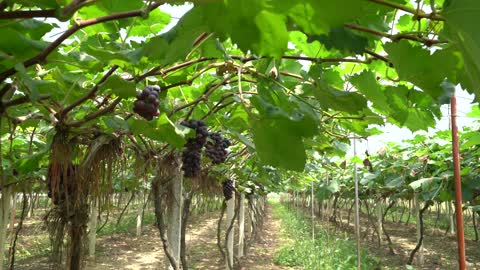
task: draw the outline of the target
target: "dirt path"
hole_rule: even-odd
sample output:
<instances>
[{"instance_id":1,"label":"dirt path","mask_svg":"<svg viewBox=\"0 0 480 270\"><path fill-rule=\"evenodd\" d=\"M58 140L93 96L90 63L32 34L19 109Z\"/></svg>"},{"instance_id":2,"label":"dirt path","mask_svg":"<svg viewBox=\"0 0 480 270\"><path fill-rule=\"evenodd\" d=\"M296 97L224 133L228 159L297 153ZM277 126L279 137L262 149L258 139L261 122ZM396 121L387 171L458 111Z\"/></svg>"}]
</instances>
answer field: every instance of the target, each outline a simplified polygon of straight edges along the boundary
<instances>
[{"instance_id":1,"label":"dirt path","mask_svg":"<svg viewBox=\"0 0 480 270\"><path fill-rule=\"evenodd\" d=\"M97 270L118 269L134 270L141 269L164 269L161 267L165 262L162 245L157 228L153 225L150 225L144 229L142 236L137 237L127 234L123 234L110 236L100 242L97 248L97 257L95 261L88 264L87 269ZM216 229L218 217L217 213L210 213L193 217L192 218L187 230L187 234L186 238L188 250L187 259L190 263L190 269L222 269L220 266L222 265L216 243Z\"/></svg>"},{"instance_id":2,"label":"dirt path","mask_svg":"<svg viewBox=\"0 0 480 270\"><path fill-rule=\"evenodd\" d=\"M129 270L158 269L163 269L164 259L163 250L158 231L154 225L149 225L144 228L141 237L136 237L133 232L117 234L101 237L97 241L97 251L95 260L88 260L85 269L96 270L124 269ZM190 269L226 269L218 249L216 243L217 224L219 213L213 212L191 217L186 237L188 249L187 257ZM268 208L261 239L252 246L242 261L243 269L264 270L275 270L290 269L277 266L273 264L274 251L286 240L281 238L280 220L273 217L270 208ZM19 261L15 268L29 270L41 270L52 269L45 256ZM235 235L235 242L239 238Z\"/></svg>"},{"instance_id":3,"label":"dirt path","mask_svg":"<svg viewBox=\"0 0 480 270\"><path fill-rule=\"evenodd\" d=\"M281 221L272 215L272 210L270 206L267 206L264 228L264 231L261 233L262 239L253 245L254 246L248 250L248 255L244 258L242 270L271 270L292 269L294 268L282 267L278 266L273 263L274 255L275 251L283 244L287 242L288 240L282 237L281 230Z\"/></svg>"}]
</instances>

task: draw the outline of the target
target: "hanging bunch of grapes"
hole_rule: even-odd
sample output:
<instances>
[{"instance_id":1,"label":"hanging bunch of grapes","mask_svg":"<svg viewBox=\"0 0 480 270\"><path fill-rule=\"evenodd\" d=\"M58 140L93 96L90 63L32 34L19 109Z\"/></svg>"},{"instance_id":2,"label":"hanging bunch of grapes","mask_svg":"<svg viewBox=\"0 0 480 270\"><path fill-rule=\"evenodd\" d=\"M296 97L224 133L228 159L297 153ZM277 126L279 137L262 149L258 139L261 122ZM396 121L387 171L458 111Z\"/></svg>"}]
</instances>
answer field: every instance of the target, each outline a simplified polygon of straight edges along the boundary
<instances>
[{"instance_id":1,"label":"hanging bunch of grapes","mask_svg":"<svg viewBox=\"0 0 480 270\"><path fill-rule=\"evenodd\" d=\"M194 177L198 175L200 171L201 167L201 159L202 149L206 142L209 134L206 126L204 122L195 120L189 120L181 123L182 125L196 130L196 136L193 138L189 138L182 153L182 168L185 177Z\"/></svg>"},{"instance_id":2,"label":"hanging bunch of grapes","mask_svg":"<svg viewBox=\"0 0 480 270\"><path fill-rule=\"evenodd\" d=\"M212 160L212 164L219 164L225 162L228 153L226 149L231 145L230 141L217 132L209 132L204 121L191 119L191 120L181 122L181 125L188 127L195 130L196 134L194 138L189 138L185 144L185 148L182 153L182 168L185 177L193 177L198 176L201 168L201 160L203 147L205 147L205 155Z\"/></svg>"},{"instance_id":3,"label":"hanging bunch of grapes","mask_svg":"<svg viewBox=\"0 0 480 270\"><path fill-rule=\"evenodd\" d=\"M227 180L223 182L223 192L225 199L226 200L230 200L233 196L233 194L235 190L234 184L232 180L231 179L227 179Z\"/></svg>"},{"instance_id":4,"label":"hanging bunch of grapes","mask_svg":"<svg viewBox=\"0 0 480 270\"><path fill-rule=\"evenodd\" d=\"M205 148L205 153L207 157L211 159L213 164L217 164L224 163L227 157L228 153L226 149L231 145L230 141L222 136L220 133L216 132L215 133L211 133L209 134L209 138L210 140L206 143Z\"/></svg>"},{"instance_id":5,"label":"hanging bunch of grapes","mask_svg":"<svg viewBox=\"0 0 480 270\"><path fill-rule=\"evenodd\" d=\"M159 101L158 97L160 92L160 87L156 86L146 86L142 92L137 95L137 99L134 103L133 111L149 121L154 117L159 115L158 107Z\"/></svg>"}]
</instances>

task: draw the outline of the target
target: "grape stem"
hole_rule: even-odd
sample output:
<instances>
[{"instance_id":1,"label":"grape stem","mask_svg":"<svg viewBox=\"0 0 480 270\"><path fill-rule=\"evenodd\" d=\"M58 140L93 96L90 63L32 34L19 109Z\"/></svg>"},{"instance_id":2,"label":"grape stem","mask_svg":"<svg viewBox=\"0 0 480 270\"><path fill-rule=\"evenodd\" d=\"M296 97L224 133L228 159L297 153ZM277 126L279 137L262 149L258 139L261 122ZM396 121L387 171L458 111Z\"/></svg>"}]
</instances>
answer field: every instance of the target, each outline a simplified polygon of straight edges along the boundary
<instances>
[{"instance_id":1,"label":"grape stem","mask_svg":"<svg viewBox=\"0 0 480 270\"><path fill-rule=\"evenodd\" d=\"M231 97L232 97L239 93L230 93L222 96L220 100L201 118L199 119L203 120L205 119L212 114L213 114L226 107L236 102L234 101L232 101L221 105L224 101ZM256 92L242 92L245 94L255 95L259 93ZM236 81L232 81L230 82L226 82L229 84L236 83ZM244 79L242 79L242 81L247 81Z\"/></svg>"},{"instance_id":2,"label":"grape stem","mask_svg":"<svg viewBox=\"0 0 480 270\"><path fill-rule=\"evenodd\" d=\"M207 90L199 97L195 100L186 104L180 106L171 110L166 116L170 117L177 112L189 107L193 106L187 114L185 118L185 120L189 118L194 109L200 102L205 101L206 101L211 94L221 86L225 84L232 76L227 76L221 81L212 87Z\"/></svg>"}]
</instances>

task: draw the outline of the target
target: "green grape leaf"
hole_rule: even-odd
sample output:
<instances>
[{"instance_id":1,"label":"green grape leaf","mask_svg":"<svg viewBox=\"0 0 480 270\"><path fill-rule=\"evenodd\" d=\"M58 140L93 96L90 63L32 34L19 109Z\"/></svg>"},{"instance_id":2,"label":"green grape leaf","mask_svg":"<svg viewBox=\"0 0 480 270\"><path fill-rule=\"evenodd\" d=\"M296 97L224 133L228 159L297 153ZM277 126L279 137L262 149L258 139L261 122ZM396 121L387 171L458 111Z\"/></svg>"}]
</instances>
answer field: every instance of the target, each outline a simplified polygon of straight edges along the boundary
<instances>
[{"instance_id":1,"label":"green grape leaf","mask_svg":"<svg viewBox=\"0 0 480 270\"><path fill-rule=\"evenodd\" d=\"M329 50L333 49L333 48L343 52L355 54L361 54L368 45L368 39L362 36L356 34L351 31L346 29L343 27L338 27L330 30L329 35L312 35L308 36L308 43L317 40L325 46Z\"/></svg>"},{"instance_id":2,"label":"green grape leaf","mask_svg":"<svg viewBox=\"0 0 480 270\"><path fill-rule=\"evenodd\" d=\"M367 107L367 100L361 95L355 92L342 91L334 88L322 82L318 87L314 87L310 85L305 85L304 88L313 88L314 94L321 106L325 109L332 109L345 112L354 114L360 112Z\"/></svg>"},{"instance_id":3,"label":"green grape leaf","mask_svg":"<svg viewBox=\"0 0 480 270\"><path fill-rule=\"evenodd\" d=\"M106 127L106 128L111 130L112 132L116 132L120 131L124 132L129 130L129 127L128 122L127 122L122 118L118 116L105 116L107 117L102 117L102 119L101 120Z\"/></svg>"},{"instance_id":4,"label":"green grape leaf","mask_svg":"<svg viewBox=\"0 0 480 270\"><path fill-rule=\"evenodd\" d=\"M112 75L103 83L99 85L99 90L101 91L105 91L111 88L111 92L118 96L122 98L127 98L136 96L136 91L135 82L133 81L128 81L121 78L120 76L116 75Z\"/></svg>"},{"instance_id":5,"label":"green grape leaf","mask_svg":"<svg viewBox=\"0 0 480 270\"><path fill-rule=\"evenodd\" d=\"M364 71L357 75L350 77L350 81L367 99L373 103L373 107L378 110L386 113L390 112L391 108L388 102L387 97L384 92L381 86L377 81L374 73L370 71Z\"/></svg>"},{"instance_id":6,"label":"green grape leaf","mask_svg":"<svg viewBox=\"0 0 480 270\"><path fill-rule=\"evenodd\" d=\"M276 167L281 167L289 170L302 171L305 165L307 156L306 155L302 137L298 136L288 124L284 122L276 120L264 119L253 121L252 126L253 140L256 150L261 162Z\"/></svg>"},{"instance_id":7,"label":"green grape leaf","mask_svg":"<svg viewBox=\"0 0 480 270\"><path fill-rule=\"evenodd\" d=\"M456 76L456 71L460 62L458 58L454 55L452 51L447 49L435 51L432 55L428 50L418 46L414 46L405 40L393 43L388 43L384 45L385 50L388 54L390 59L398 73L400 79L413 83L425 91L435 99L437 99L448 93L445 93L445 89L440 86L447 78L453 80Z\"/></svg>"},{"instance_id":8,"label":"green grape leaf","mask_svg":"<svg viewBox=\"0 0 480 270\"><path fill-rule=\"evenodd\" d=\"M366 4L361 1L353 0L339 0L335 1L325 0L310 0L306 1L296 0L285 0L280 2L288 1L289 8L289 15L302 31L311 34L319 34L328 33L331 28L337 27L361 17L365 14L364 9Z\"/></svg>"},{"instance_id":9,"label":"green grape leaf","mask_svg":"<svg viewBox=\"0 0 480 270\"><path fill-rule=\"evenodd\" d=\"M21 159L15 164L15 168L17 169L19 173L24 174L30 173L36 171L37 171L40 166L42 160L44 160L46 155L48 154L48 150L43 150L32 155L25 157Z\"/></svg>"},{"instance_id":10,"label":"green grape leaf","mask_svg":"<svg viewBox=\"0 0 480 270\"><path fill-rule=\"evenodd\" d=\"M110 49L104 48L98 48L94 46L90 45L84 48L85 52L94 57L100 61L104 63L109 63L122 65L125 64L134 64L139 62L143 54L143 51L139 49L131 50L122 50L114 51Z\"/></svg>"},{"instance_id":11,"label":"green grape leaf","mask_svg":"<svg viewBox=\"0 0 480 270\"><path fill-rule=\"evenodd\" d=\"M140 134L146 136L146 137L156 141L169 143L171 145L177 148L182 148L185 144L186 141L185 138L191 131L191 129L184 127L180 125L177 125L170 120L165 113L161 113L156 119L152 121L148 121L141 119L134 119L130 118L128 122L130 129L135 135Z\"/></svg>"},{"instance_id":12,"label":"green grape leaf","mask_svg":"<svg viewBox=\"0 0 480 270\"><path fill-rule=\"evenodd\" d=\"M136 23L131 27L128 33L131 36L146 36L152 34L158 34L171 20L171 16L168 14L163 12L159 9L155 9L155 10L149 13L147 19L136 18Z\"/></svg>"},{"instance_id":13,"label":"green grape leaf","mask_svg":"<svg viewBox=\"0 0 480 270\"><path fill-rule=\"evenodd\" d=\"M256 26L261 30L260 34L259 39L252 44L251 47L254 51L262 55L271 56L275 57L280 58L284 52L287 48L288 40L288 34L285 23L285 18L284 16L266 11L261 11L256 15L255 22Z\"/></svg>"},{"instance_id":14,"label":"green grape leaf","mask_svg":"<svg viewBox=\"0 0 480 270\"><path fill-rule=\"evenodd\" d=\"M464 65L463 73L460 77L462 85L469 90L470 93L475 93L477 102L479 100L480 92L480 36L477 25L480 25L480 1L472 0L450 0L445 2L442 14L445 18L445 34L462 53Z\"/></svg>"}]
</instances>

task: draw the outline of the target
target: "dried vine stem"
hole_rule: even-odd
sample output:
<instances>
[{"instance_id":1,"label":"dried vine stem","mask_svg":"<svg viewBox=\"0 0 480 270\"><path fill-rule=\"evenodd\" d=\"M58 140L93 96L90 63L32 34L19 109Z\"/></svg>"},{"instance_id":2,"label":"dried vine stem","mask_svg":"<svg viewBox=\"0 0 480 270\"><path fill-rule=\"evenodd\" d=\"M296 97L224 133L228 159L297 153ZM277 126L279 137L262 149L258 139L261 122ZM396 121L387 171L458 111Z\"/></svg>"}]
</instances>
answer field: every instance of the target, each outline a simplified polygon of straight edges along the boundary
<instances>
[{"instance_id":1,"label":"dried vine stem","mask_svg":"<svg viewBox=\"0 0 480 270\"><path fill-rule=\"evenodd\" d=\"M389 234L385 228L385 218L389 210L394 206L395 202L396 201L392 200L387 207L384 212L382 216L382 230L386 237L387 238L388 246L390 252L393 256L395 253L395 252L393 248L393 244L392 242Z\"/></svg>"}]
</instances>

